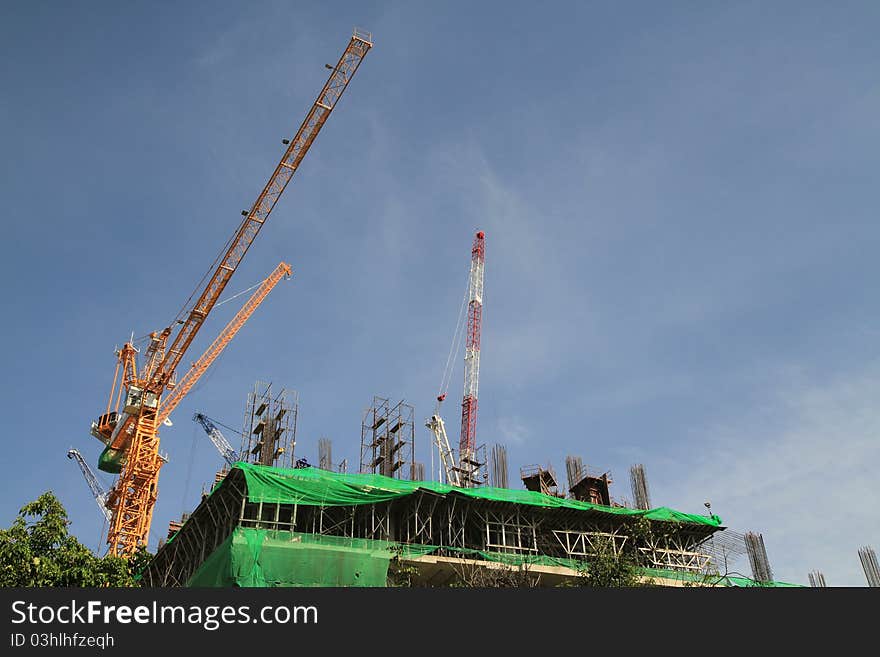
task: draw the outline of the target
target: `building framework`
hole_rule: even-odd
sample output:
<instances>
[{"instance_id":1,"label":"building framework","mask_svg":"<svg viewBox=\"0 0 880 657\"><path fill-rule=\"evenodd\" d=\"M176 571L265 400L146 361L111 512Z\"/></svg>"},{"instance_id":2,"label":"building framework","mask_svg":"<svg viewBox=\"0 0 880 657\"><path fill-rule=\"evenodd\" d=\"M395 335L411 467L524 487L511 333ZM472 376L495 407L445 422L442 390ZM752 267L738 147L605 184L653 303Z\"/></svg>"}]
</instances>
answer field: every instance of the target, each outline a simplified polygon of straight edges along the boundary
<instances>
[{"instance_id":1,"label":"building framework","mask_svg":"<svg viewBox=\"0 0 880 657\"><path fill-rule=\"evenodd\" d=\"M714 567L703 545L716 532L722 529L721 524L650 520L653 531L648 538L635 530L638 516L613 513L604 508L545 507L466 495L450 486L438 493L437 485L414 486L403 497L372 503L327 505L308 503L253 501L243 469L236 466L210 496L204 499L182 528L159 551L142 577L147 586L185 586L213 551L223 544L237 527L280 533L373 540L413 546L438 546L431 554L454 557L477 552L530 557L588 560L600 544L611 544L618 554L639 554L650 567L693 574L708 573ZM347 484L364 475L349 475L344 480ZM345 477L323 471L322 477Z\"/></svg>"}]
</instances>

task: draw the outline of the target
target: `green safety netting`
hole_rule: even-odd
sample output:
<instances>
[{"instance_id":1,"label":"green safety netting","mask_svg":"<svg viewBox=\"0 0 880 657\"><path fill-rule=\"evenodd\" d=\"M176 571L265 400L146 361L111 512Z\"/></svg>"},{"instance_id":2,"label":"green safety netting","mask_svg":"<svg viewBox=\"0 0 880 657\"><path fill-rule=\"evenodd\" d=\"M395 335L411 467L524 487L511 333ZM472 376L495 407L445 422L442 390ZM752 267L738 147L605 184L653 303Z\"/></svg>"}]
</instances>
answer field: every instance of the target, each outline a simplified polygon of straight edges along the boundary
<instances>
[{"instance_id":1,"label":"green safety netting","mask_svg":"<svg viewBox=\"0 0 880 657\"><path fill-rule=\"evenodd\" d=\"M245 587L386 587L388 568L395 549L403 556L413 556L431 551L436 548L425 546L396 546L393 542L236 527L231 536L207 558L188 582L187 586L224 587L234 586Z\"/></svg>"},{"instance_id":2,"label":"green safety netting","mask_svg":"<svg viewBox=\"0 0 880 657\"><path fill-rule=\"evenodd\" d=\"M347 506L382 502L410 495L421 489L441 494L456 493L473 498L550 508L562 508L600 511L606 513L627 516L642 516L651 520L685 522L718 527L722 522L718 515L707 516L683 513L666 507L644 510L603 506L571 499L559 498L525 490L515 490L489 487L461 488L430 481L411 481L370 474L339 474L316 468L285 469L238 462L234 467L243 470L247 483L248 497L251 502L286 503L317 506Z\"/></svg>"},{"instance_id":3,"label":"green safety netting","mask_svg":"<svg viewBox=\"0 0 880 657\"><path fill-rule=\"evenodd\" d=\"M380 540L358 539L293 532L237 527L229 538L206 559L186 585L193 587L383 587L387 585L388 570L392 557L415 558L444 549L439 546L401 544ZM585 564L578 560L537 555L517 555L458 548L444 550L461 557L480 559L518 567L525 564L564 567L577 571ZM778 582L759 583L744 577L715 577L670 570L642 569L642 575L649 578L735 587L780 587L799 586Z\"/></svg>"}]
</instances>

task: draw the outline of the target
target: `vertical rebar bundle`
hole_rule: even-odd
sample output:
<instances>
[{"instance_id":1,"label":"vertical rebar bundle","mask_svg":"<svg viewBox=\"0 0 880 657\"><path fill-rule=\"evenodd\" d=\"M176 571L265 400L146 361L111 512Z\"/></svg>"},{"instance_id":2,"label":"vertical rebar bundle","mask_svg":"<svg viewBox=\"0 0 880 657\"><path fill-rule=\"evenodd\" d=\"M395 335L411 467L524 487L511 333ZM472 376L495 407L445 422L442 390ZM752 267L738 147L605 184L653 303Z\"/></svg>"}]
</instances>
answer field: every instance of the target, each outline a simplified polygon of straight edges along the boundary
<instances>
[{"instance_id":1,"label":"vertical rebar bundle","mask_svg":"<svg viewBox=\"0 0 880 657\"><path fill-rule=\"evenodd\" d=\"M332 449L332 441L328 438L320 438L318 442L318 451L319 455L318 462L318 467L321 469L331 471L333 470Z\"/></svg>"},{"instance_id":2,"label":"vertical rebar bundle","mask_svg":"<svg viewBox=\"0 0 880 657\"><path fill-rule=\"evenodd\" d=\"M649 510L651 507L650 495L644 465L637 464L630 467L630 479L633 502L636 509Z\"/></svg>"},{"instance_id":3,"label":"vertical rebar bundle","mask_svg":"<svg viewBox=\"0 0 880 657\"><path fill-rule=\"evenodd\" d=\"M491 482L492 486L500 488L509 488L508 475L508 468L507 451L505 445L497 444L492 447L490 454Z\"/></svg>"},{"instance_id":4,"label":"vertical rebar bundle","mask_svg":"<svg viewBox=\"0 0 880 657\"><path fill-rule=\"evenodd\" d=\"M569 455L566 458L566 468L568 485L569 491L582 479L583 465L581 457Z\"/></svg>"},{"instance_id":5,"label":"vertical rebar bundle","mask_svg":"<svg viewBox=\"0 0 880 657\"><path fill-rule=\"evenodd\" d=\"M772 572L764 543L762 534L759 533L747 532L744 536L747 551L753 575L753 579L757 582L771 582L773 578Z\"/></svg>"},{"instance_id":6,"label":"vertical rebar bundle","mask_svg":"<svg viewBox=\"0 0 880 657\"><path fill-rule=\"evenodd\" d=\"M819 571L813 571L808 574L809 582L811 587L820 588L828 587L827 586L823 573Z\"/></svg>"},{"instance_id":7,"label":"vertical rebar bundle","mask_svg":"<svg viewBox=\"0 0 880 657\"><path fill-rule=\"evenodd\" d=\"M418 462L414 462L411 466L411 474L410 479L413 481L425 481L425 468L424 463Z\"/></svg>"},{"instance_id":8,"label":"vertical rebar bundle","mask_svg":"<svg viewBox=\"0 0 880 657\"><path fill-rule=\"evenodd\" d=\"M880 567L878 567L878 562L876 554L872 548L867 545L859 549L859 557L868 582L869 587L880 587Z\"/></svg>"}]
</instances>

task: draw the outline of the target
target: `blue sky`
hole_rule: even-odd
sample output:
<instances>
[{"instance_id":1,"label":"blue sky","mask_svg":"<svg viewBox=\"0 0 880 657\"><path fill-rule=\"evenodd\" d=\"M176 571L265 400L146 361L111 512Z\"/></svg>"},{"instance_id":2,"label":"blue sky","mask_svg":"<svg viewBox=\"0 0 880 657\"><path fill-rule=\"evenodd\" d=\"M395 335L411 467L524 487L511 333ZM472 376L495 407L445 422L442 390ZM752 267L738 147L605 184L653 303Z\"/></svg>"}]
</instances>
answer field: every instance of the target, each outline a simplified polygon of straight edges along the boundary
<instances>
[{"instance_id":1,"label":"blue sky","mask_svg":"<svg viewBox=\"0 0 880 657\"><path fill-rule=\"evenodd\" d=\"M706 499L732 529L762 531L776 578L805 584L808 570L822 569L830 585L865 585L856 549L880 543L880 409L880 308L871 281L877 278L880 86L876 73L880 11L876 3L649 2L607 3L258 3L5 3L0 22L0 191L5 215L3 383L5 475L0 520L6 526L22 504L52 488L70 510L72 529L89 547L98 547L103 522L66 450L77 446L93 464L101 450L87 427L105 405L114 366L114 345L167 325L250 206L326 78L356 25L372 31L375 45L227 290L230 295L259 281L282 259L293 264L294 279L279 285L177 412L161 441L171 460L163 470L152 533L164 536L168 521L193 506L221 460L190 416L197 410L239 427L247 391L258 378L298 390L301 402L297 454L316 460L318 437L331 437L336 457L358 457L361 414L374 394L412 402L421 421L431 412L463 292L473 232L486 230L486 271L478 441L507 444L514 480L520 465L551 462L561 475L567 453L613 473L615 495L629 498L629 464L645 463L655 504L701 513ZM217 308L187 357L193 361L236 310L236 302ZM445 415L456 428L462 369L459 358ZM429 461L427 430L417 425L418 458Z\"/></svg>"}]
</instances>

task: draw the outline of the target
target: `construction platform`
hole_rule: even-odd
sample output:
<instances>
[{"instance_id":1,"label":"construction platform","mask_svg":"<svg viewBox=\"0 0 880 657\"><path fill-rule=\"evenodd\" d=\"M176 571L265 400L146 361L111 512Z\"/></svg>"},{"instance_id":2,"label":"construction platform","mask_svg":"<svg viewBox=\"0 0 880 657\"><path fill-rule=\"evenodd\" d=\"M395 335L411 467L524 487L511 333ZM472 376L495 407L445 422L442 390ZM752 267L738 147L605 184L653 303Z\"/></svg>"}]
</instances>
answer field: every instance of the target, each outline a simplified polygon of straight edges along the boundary
<instances>
[{"instance_id":1,"label":"construction platform","mask_svg":"<svg viewBox=\"0 0 880 657\"><path fill-rule=\"evenodd\" d=\"M528 491L486 487L466 489L433 482L401 480L374 474L339 474L315 468L285 469L238 462L162 547L141 576L143 586L386 586L390 563L405 567L412 585L445 585L465 568L489 570L515 566L537 577L540 585L551 586L574 580L600 540L617 553L637 553L646 565L644 575L659 584L676 585L700 581L713 570L711 551L703 548L715 533L724 530L720 517L684 513L663 507L645 510L605 506ZM752 580L726 577L722 584L742 587ZM643 517L651 526L649 534L633 531Z\"/></svg>"}]
</instances>

